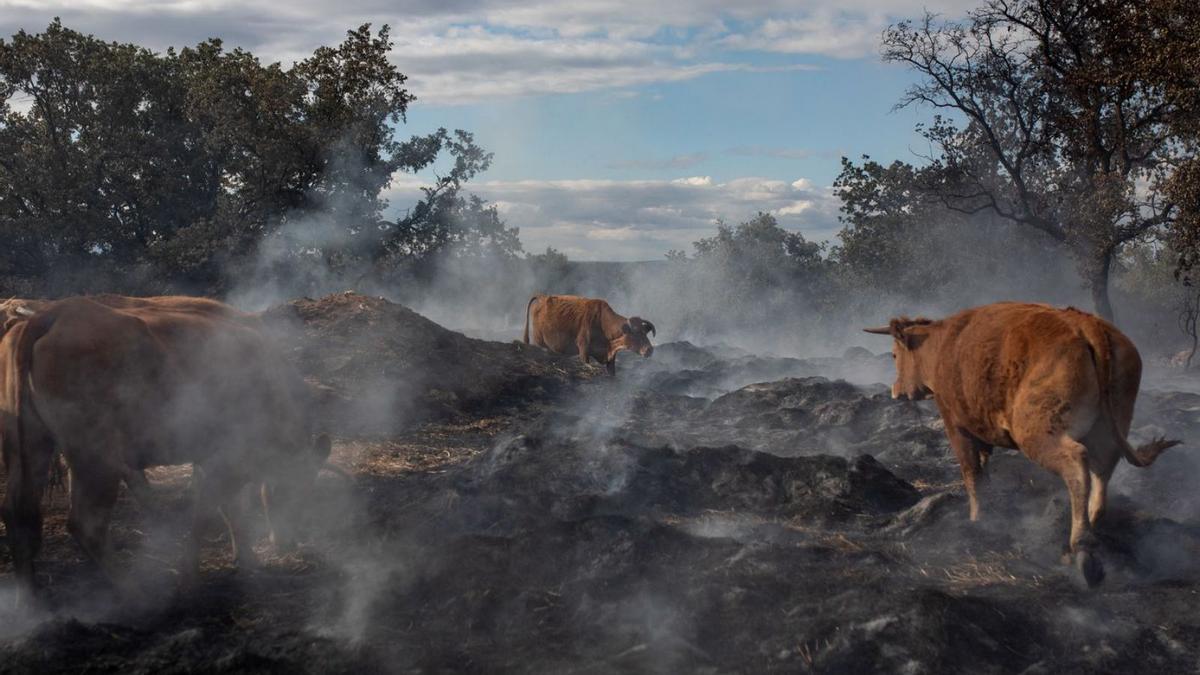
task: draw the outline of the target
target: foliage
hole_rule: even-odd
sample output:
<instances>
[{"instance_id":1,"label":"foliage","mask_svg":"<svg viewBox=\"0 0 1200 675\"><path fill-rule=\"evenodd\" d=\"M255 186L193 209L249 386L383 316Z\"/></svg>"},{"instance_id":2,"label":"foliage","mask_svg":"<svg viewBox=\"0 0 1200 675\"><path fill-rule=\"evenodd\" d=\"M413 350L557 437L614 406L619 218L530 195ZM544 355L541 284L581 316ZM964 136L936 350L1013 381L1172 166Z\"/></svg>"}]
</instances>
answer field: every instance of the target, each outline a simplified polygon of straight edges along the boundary
<instances>
[{"instance_id":1,"label":"foliage","mask_svg":"<svg viewBox=\"0 0 1200 675\"><path fill-rule=\"evenodd\" d=\"M0 234L9 245L0 251L0 275L47 279L60 269L119 270L142 268L178 287L212 291L225 283L228 270L247 264L266 240L278 250L273 263L321 257L336 265L396 263L455 244L474 252L489 248L517 252L516 231L505 228L492 208L460 194L463 183L487 168L492 156L476 146L470 134L445 130L400 141L396 132L414 98L405 88L406 77L387 58L392 45L386 25L374 34L368 24L349 32L341 45L320 48L290 68L265 63L242 49L227 51L217 39L158 55L136 45L105 42L71 30L56 20L41 34L20 33L0 42ZM455 164L398 223L383 221L384 193L396 173L426 170L445 152ZM313 237L288 232L299 222Z\"/></svg>"},{"instance_id":2,"label":"foliage","mask_svg":"<svg viewBox=\"0 0 1200 675\"><path fill-rule=\"evenodd\" d=\"M1114 259L1122 247L1172 223L1178 207L1162 191L1175 168L1195 155L1179 142L1177 122L1185 108L1156 78L1156 70L1137 57L1145 45L1176 38L1161 31L1175 24L1154 17L1141 0L989 0L963 23L942 22L929 14L920 22L901 22L884 31L883 59L908 65L921 77L898 105L921 104L956 115L956 119L939 115L921 131L937 151L930 159L930 189L947 208L969 214L987 211L1047 235L1073 253L1092 290L1097 312L1111 316L1107 279Z\"/></svg>"},{"instance_id":3,"label":"foliage","mask_svg":"<svg viewBox=\"0 0 1200 675\"><path fill-rule=\"evenodd\" d=\"M800 233L786 230L778 225L776 218L768 213L759 212L756 217L732 227L718 221L716 236L694 241L695 260L724 268L736 278L751 286L761 287L771 283L789 285L814 279L824 268L823 245L806 241Z\"/></svg>"},{"instance_id":4,"label":"foliage","mask_svg":"<svg viewBox=\"0 0 1200 675\"><path fill-rule=\"evenodd\" d=\"M569 263L568 257L553 247L547 247L543 253L537 254L527 254L526 259L532 266L535 274L547 279L561 279L567 275Z\"/></svg>"},{"instance_id":5,"label":"foliage","mask_svg":"<svg viewBox=\"0 0 1200 675\"><path fill-rule=\"evenodd\" d=\"M832 299L830 282L832 278L822 244L807 241L801 234L782 228L772 214L760 212L753 218L734 226L718 221L716 235L694 242L694 254L690 258L680 252L672 252L668 257L672 303L668 311L678 315L676 321L680 330L696 334L742 328L747 325L761 325L783 314L825 308Z\"/></svg>"},{"instance_id":6,"label":"foliage","mask_svg":"<svg viewBox=\"0 0 1200 675\"><path fill-rule=\"evenodd\" d=\"M898 160L886 166L864 156L860 166L842 157L842 170L834 184L834 190L841 202L843 228L839 233L839 243L830 254L839 272L851 283L860 283L869 288L887 288L904 295L936 289L946 283L950 270L946 265L929 265L929 258L935 247L934 239L942 234L933 224L962 219L945 209L924 188L923 171Z\"/></svg>"}]
</instances>

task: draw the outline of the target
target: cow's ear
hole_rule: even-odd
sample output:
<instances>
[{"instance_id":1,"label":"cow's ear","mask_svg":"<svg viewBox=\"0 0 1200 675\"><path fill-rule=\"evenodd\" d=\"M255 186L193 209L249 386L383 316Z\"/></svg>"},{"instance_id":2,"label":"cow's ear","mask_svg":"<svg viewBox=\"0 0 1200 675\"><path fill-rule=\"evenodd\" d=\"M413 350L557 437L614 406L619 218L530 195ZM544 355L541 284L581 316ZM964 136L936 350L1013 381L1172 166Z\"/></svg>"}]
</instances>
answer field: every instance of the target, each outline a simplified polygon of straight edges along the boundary
<instances>
[{"instance_id":1,"label":"cow's ear","mask_svg":"<svg viewBox=\"0 0 1200 675\"><path fill-rule=\"evenodd\" d=\"M330 435L321 432L314 440L313 447L313 452L318 462L323 463L328 460L331 453L332 445Z\"/></svg>"},{"instance_id":2,"label":"cow's ear","mask_svg":"<svg viewBox=\"0 0 1200 675\"><path fill-rule=\"evenodd\" d=\"M631 325L627 322L621 325L621 329L624 334L630 334L632 331Z\"/></svg>"}]
</instances>

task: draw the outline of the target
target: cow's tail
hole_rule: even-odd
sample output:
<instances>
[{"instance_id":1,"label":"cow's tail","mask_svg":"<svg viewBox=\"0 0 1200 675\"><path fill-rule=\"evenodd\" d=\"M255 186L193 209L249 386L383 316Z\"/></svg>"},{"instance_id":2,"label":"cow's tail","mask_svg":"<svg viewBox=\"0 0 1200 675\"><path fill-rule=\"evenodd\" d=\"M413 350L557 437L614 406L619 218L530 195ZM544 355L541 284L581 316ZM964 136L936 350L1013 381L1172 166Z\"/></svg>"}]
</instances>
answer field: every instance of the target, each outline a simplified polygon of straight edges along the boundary
<instances>
[{"instance_id":1,"label":"cow's tail","mask_svg":"<svg viewBox=\"0 0 1200 675\"><path fill-rule=\"evenodd\" d=\"M54 322L54 316L39 316L12 325L5 338L11 341L11 348L2 350L0 367L3 371L3 397L5 404L0 423L0 439L6 450L4 454L12 466L6 467L10 473L25 471L24 462L31 458L25 454L32 450L24 446L32 441L26 428L31 421L32 392L29 379L32 365L34 347L38 340L47 333Z\"/></svg>"},{"instance_id":2,"label":"cow's tail","mask_svg":"<svg viewBox=\"0 0 1200 675\"><path fill-rule=\"evenodd\" d=\"M1156 438L1135 448L1128 443L1125 431L1119 428L1113 411L1111 389L1113 378L1113 368L1114 354L1109 333L1099 321L1093 319L1085 321L1084 336L1088 342L1096 370L1099 392L1101 414L1110 426L1112 437L1118 445L1125 459L1131 464L1138 467L1148 467L1166 450L1182 443L1177 440L1168 440L1163 437Z\"/></svg>"},{"instance_id":3,"label":"cow's tail","mask_svg":"<svg viewBox=\"0 0 1200 675\"><path fill-rule=\"evenodd\" d=\"M529 331L530 309L533 303L540 296L534 295L527 304L526 314L524 328L524 334L523 339L525 344L530 344L530 339Z\"/></svg>"},{"instance_id":4,"label":"cow's tail","mask_svg":"<svg viewBox=\"0 0 1200 675\"><path fill-rule=\"evenodd\" d=\"M0 422L0 441L8 475L8 482L4 516L15 575L18 583L14 602L19 609L34 594L35 576L34 560L41 545L42 533L41 503L43 499L54 449L46 436L32 433L29 425L34 424L32 406L32 388L29 381L34 345L53 323L53 317L39 317L12 325L3 338L3 347L0 351Z\"/></svg>"}]
</instances>

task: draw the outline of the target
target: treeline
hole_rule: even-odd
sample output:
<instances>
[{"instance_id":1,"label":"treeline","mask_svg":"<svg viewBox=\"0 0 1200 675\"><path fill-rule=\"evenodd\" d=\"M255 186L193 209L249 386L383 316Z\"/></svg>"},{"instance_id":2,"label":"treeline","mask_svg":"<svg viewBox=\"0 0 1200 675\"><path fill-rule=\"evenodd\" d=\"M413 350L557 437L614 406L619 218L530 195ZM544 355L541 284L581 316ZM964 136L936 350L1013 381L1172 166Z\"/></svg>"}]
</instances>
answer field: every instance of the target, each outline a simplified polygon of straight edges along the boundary
<instances>
[{"instance_id":1,"label":"treeline","mask_svg":"<svg viewBox=\"0 0 1200 675\"><path fill-rule=\"evenodd\" d=\"M894 25L882 35L883 59L908 66L918 79L898 105L924 106L932 115L918 130L928 142L929 154L912 161L845 160L833 189L841 201L843 229L831 244L811 243L764 214L727 226L656 266L580 268L555 251L525 256L516 228L502 221L495 208L468 193L468 182L488 167L493 157L462 130L403 138L400 132L413 97L390 60L389 30L364 26L288 68L213 41L165 54L85 36L54 22L45 31L0 41L0 239L0 290L9 295L50 295L86 291L229 293L249 288L268 298L352 287L390 293L402 301L494 312L497 327L514 321L509 295L531 291L580 292L620 296L676 335L716 335L769 327L785 339L815 331L837 344L847 323L901 308L928 312L1007 297L1083 303L1159 337L1176 332L1176 314L1197 304L1190 282L1200 256L1200 4L1189 0L990 0L959 22L931 16ZM411 209L391 221L384 191L395 174L434 171L438 177Z\"/></svg>"},{"instance_id":2,"label":"treeline","mask_svg":"<svg viewBox=\"0 0 1200 675\"><path fill-rule=\"evenodd\" d=\"M853 226L867 231L883 223L905 230L946 212L965 215L985 214L1038 235L1040 241L1072 258L1090 290L1095 311L1112 317L1109 282L1114 267L1131 246L1150 244L1171 249L1181 277L1188 278L1197 261L1200 205L1200 4L1190 0L990 0L962 21L945 21L934 15L893 25L882 35L883 60L907 66L918 78L898 105L924 107L934 114L931 122L918 128L930 147L924 166L847 165L839 182Z\"/></svg>"},{"instance_id":3,"label":"treeline","mask_svg":"<svg viewBox=\"0 0 1200 675\"><path fill-rule=\"evenodd\" d=\"M226 50L216 38L191 48L155 53L136 45L107 42L71 30L56 20L41 34L20 33L0 42L0 239L0 272L9 293L53 294L97 289L154 292L164 290L219 293L245 274L297 274L310 267L385 279L404 270L410 273L449 246L470 254L519 252L517 232L505 226L491 207L462 193L462 185L487 167L492 159L465 130L402 138L397 133L414 98L405 88L406 77L387 60L391 46L387 26L373 33L367 24L350 32L340 45L320 48L291 67L265 63L243 49ZM402 219L385 220L383 192L396 172L419 172L439 161L449 166Z\"/></svg>"},{"instance_id":4,"label":"treeline","mask_svg":"<svg viewBox=\"0 0 1200 675\"><path fill-rule=\"evenodd\" d=\"M733 228L722 227L716 238L699 242L692 258L676 253L676 262L691 262L690 278L717 261L746 286L712 284L707 292L744 315L747 302L764 308L758 321L779 320L787 305L772 306L773 292L756 292L764 279L805 289L787 302L810 317L852 313L855 306L895 297L894 307L948 307L1006 298L1082 303L1164 347L1179 340L1178 328L1195 344L1200 293L1193 281L1200 258L1200 4L1190 0L988 0L960 21L931 15L893 25L882 35L882 59L909 67L917 81L896 105L922 107L932 116L917 128L929 150L916 162L845 159L834 189L842 203L843 230L824 251L777 229L766 215Z\"/></svg>"}]
</instances>

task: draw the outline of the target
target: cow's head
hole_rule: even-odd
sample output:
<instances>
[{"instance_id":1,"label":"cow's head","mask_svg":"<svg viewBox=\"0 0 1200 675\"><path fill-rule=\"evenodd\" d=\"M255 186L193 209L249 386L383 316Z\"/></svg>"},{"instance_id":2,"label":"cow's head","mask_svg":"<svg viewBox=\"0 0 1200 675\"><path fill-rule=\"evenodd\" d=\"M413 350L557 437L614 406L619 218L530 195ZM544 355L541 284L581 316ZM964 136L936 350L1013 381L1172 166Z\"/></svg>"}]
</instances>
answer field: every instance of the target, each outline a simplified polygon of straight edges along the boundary
<instances>
[{"instance_id":1,"label":"cow's head","mask_svg":"<svg viewBox=\"0 0 1200 675\"><path fill-rule=\"evenodd\" d=\"M893 336L892 352L897 373L896 380L892 386L892 398L897 399L903 396L913 400L921 400L927 398L932 391L928 385L926 376L928 355L920 349L928 339L933 321L924 318L910 319L905 317L891 319L888 326L864 329L865 332Z\"/></svg>"},{"instance_id":2,"label":"cow's head","mask_svg":"<svg viewBox=\"0 0 1200 675\"><path fill-rule=\"evenodd\" d=\"M623 349L633 351L644 357L649 357L654 352L648 336L656 334L654 324L635 316L630 318L621 325L621 335L615 342L613 346L613 353Z\"/></svg>"}]
</instances>

